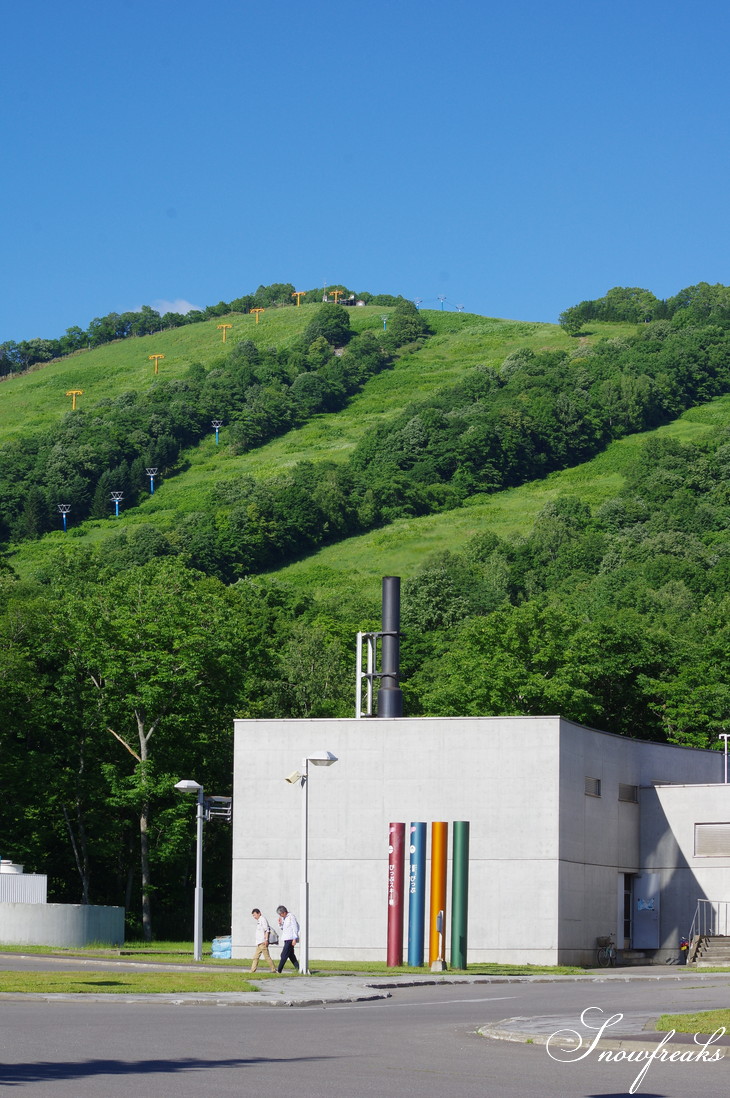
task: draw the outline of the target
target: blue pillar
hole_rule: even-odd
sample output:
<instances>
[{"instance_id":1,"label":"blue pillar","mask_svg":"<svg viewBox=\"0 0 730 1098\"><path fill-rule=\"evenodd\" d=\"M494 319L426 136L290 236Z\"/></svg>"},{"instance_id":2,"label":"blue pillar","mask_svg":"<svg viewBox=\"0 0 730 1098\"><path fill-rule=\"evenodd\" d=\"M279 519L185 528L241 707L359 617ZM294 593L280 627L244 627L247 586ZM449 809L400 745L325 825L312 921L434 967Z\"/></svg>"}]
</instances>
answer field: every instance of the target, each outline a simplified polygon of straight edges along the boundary
<instances>
[{"instance_id":1,"label":"blue pillar","mask_svg":"<svg viewBox=\"0 0 730 1098\"><path fill-rule=\"evenodd\" d=\"M410 824L408 873L409 879L408 966L421 967L424 962L424 927L426 879L427 828L425 821Z\"/></svg>"}]
</instances>

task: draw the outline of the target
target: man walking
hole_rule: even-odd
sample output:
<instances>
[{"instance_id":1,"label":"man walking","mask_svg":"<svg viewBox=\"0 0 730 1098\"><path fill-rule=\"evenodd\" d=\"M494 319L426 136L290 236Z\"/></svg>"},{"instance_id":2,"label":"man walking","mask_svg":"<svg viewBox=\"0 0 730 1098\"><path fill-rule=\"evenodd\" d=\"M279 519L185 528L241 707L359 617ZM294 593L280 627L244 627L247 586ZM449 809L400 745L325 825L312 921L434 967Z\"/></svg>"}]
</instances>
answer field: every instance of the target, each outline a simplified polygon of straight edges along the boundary
<instances>
[{"instance_id":1,"label":"man walking","mask_svg":"<svg viewBox=\"0 0 730 1098\"><path fill-rule=\"evenodd\" d=\"M267 962L272 973L276 970L275 966L269 952L270 927L266 918L257 907L252 910L252 916L257 921L255 950L250 970L253 974L257 969L259 959L262 955Z\"/></svg>"},{"instance_id":2,"label":"man walking","mask_svg":"<svg viewBox=\"0 0 730 1098\"><path fill-rule=\"evenodd\" d=\"M294 952L294 945L299 941L299 925L295 916L289 912L285 906L281 905L277 908L281 930L282 950L277 972L281 974L287 960L291 961L298 973L299 964Z\"/></svg>"}]
</instances>

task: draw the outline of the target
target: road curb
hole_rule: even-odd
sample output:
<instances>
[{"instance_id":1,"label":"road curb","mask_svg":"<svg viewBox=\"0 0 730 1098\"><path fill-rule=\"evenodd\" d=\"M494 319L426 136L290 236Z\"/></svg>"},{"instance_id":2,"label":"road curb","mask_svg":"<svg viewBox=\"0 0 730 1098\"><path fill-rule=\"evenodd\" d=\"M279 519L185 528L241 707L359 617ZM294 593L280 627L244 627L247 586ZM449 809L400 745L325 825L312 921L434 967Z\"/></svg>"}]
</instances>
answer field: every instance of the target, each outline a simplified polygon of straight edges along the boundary
<instances>
[{"instance_id":1,"label":"road curb","mask_svg":"<svg viewBox=\"0 0 730 1098\"><path fill-rule=\"evenodd\" d=\"M499 1040L544 1046L551 1042L554 1047L569 1050L576 1047L576 1042L568 1038L555 1038L553 1034L545 1034L526 1028L531 1024L537 1023L542 1019L536 1017L504 1019L499 1023L479 1027L476 1031L479 1036ZM594 1043L586 1042L594 1049L609 1051L645 1051L652 1052L668 1034L661 1031L649 1031L643 1041L638 1035L610 1040L602 1039ZM663 1047L675 1052L690 1052L697 1053L700 1044L691 1044L681 1041L669 1040ZM730 1051L728 1046L715 1043L711 1049L722 1052L722 1058L726 1057ZM511 1022L525 1022L524 1028L514 1029L504 1025ZM710 1034L697 1036L710 1038Z\"/></svg>"}]
</instances>

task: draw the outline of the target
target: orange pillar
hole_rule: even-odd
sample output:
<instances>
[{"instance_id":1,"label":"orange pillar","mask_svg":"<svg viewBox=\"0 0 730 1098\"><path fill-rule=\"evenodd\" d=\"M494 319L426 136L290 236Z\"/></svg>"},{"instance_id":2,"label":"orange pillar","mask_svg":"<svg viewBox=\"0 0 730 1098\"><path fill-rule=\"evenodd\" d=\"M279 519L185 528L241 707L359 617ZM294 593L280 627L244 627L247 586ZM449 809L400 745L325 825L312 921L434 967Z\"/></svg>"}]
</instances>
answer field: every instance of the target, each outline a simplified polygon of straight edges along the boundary
<instances>
[{"instance_id":1,"label":"orange pillar","mask_svg":"<svg viewBox=\"0 0 730 1098\"><path fill-rule=\"evenodd\" d=\"M443 951L446 931L446 893L447 871L448 827L447 822L432 822L431 829L431 884L429 930L429 966L441 959L439 935L437 921L439 912L443 912L443 918L441 938L441 947Z\"/></svg>"}]
</instances>

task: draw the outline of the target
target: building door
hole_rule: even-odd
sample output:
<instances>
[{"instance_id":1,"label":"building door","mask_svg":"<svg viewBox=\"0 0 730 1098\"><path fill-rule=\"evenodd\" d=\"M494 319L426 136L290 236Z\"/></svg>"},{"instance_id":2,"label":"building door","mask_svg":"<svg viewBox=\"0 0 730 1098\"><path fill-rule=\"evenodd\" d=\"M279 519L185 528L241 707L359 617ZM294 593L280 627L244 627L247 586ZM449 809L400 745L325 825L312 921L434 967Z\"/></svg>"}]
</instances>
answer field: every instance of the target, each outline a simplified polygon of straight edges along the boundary
<instances>
[{"instance_id":1,"label":"building door","mask_svg":"<svg viewBox=\"0 0 730 1098\"><path fill-rule=\"evenodd\" d=\"M621 899L621 920L619 924L618 943L618 948L629 949L633 946L633 892L634 874L623 874L623 885ZM622 932L623 930L623 940L621 943Z\"/></svg>"},{"instance_id":2,"label":"building door","mask_svg":"<svg viewBox=\"0 0 730 1098\"><path fill-rule=\"evenodd\" d=\"M659 875L655 873L643 873L634 877L633 888L632 946L637 949L658 949L660 942L660 900Z\"/></svg>"}]
</instances>

